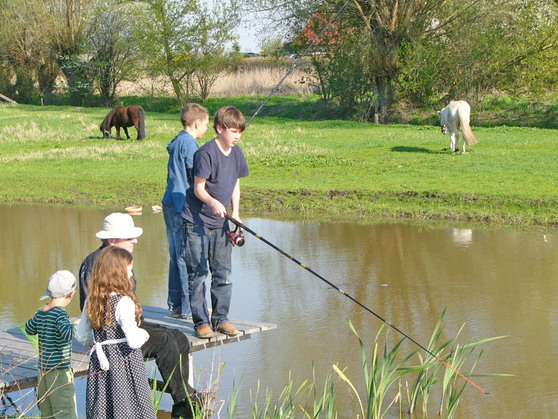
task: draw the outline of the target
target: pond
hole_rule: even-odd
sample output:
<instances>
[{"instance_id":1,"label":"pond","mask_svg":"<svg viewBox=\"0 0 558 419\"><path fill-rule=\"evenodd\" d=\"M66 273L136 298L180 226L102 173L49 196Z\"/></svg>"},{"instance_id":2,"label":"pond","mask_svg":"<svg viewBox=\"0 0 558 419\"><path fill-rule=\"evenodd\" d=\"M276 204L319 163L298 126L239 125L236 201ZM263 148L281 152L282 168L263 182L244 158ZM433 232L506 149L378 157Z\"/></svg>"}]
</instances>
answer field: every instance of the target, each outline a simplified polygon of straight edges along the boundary
<instances>
[{"instance_id":1,"label":"pond","mask_svg":"<svg viewBox=\"0 0 558 419\"><path fill-rule=\"evenodd\" d=\"M453 226L434 224L361 224L291 221L246 217L243 221L251 229L323 277L426 347L441 314L446 308L444 340L455 338L463 325L458 341L462 344L497 336L507 337L480 345L484 352L474 372L479 373L509 373L511 377L473 377L473 381L491 394L486 395L469 384L462 395L457 417L552 417L558 409L558 332L558 231L550 230L485 229L478 226ZM233 249L233 296L230 318L276 323L277 329L254 335L253 339L194 354L195 369L202 387L216 377L219 367L224 364L218 385L218 398L224 402L219 416L224 418L234 388L238 388L237 417L248 417L259 384L259 407L268 388L275 401L291 377L296 389L315 372L319 390L323 386L326 374L333 375L332 364L336 364L361 391L364 383L359 341L346 323L348 318L365 343L369 357L382 321L309 272L257 238L246 234L246 245ZM30 318L38 307L49 276L60 268L77 273L83 258L101 244L95 236L109 210L96 210L2 205L0 209L0 267L0 323L5 330ZM143 304L166 307L168 250L162 213L144 212L133 219L144 231L135 250L135 271L138 282L138 297ZM340 381L337 388L340 417L356 417L358 403L346 384ZM168 417L172 399L165 394L158 417ZM77 384L78 403L83 414L85 378ZM407 340L400 349L403 356L418 348ZM392 346L402 337L394 330L389 331L387 342ZM78 298L67 308L71 316L79 315ZM408 378L400 382L403 400L412 381ZM386 417L399 417L396 408ZM432 407L440 399L433 393Z\"/></svg>"}]
</instances>

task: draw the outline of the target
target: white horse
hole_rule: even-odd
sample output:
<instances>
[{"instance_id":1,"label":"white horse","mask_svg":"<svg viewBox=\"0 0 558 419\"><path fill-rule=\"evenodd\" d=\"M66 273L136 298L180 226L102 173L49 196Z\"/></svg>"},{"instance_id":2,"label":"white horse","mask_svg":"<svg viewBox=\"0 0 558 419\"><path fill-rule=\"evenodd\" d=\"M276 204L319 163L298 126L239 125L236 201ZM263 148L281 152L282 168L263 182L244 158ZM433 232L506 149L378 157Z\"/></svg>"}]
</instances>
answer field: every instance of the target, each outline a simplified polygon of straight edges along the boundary
<instances>
[{"instance_id":1,"label":"white horse","mask_svg":"<svg viewBox=\"0 0 558 419\"><path fill-rule=\"evenodd\" d=\"M450 101L448 106L441 110L440 115L440 121L442 134L447 134L448 130L450 131L450 151L459 152L458 142L459 144L459 133L458 128L460 127L463 137L462 153L466 153L466 145L469 146L476 144L478 141L470 126L470 105L465 101Z\"/></svg>"}]
</instances>

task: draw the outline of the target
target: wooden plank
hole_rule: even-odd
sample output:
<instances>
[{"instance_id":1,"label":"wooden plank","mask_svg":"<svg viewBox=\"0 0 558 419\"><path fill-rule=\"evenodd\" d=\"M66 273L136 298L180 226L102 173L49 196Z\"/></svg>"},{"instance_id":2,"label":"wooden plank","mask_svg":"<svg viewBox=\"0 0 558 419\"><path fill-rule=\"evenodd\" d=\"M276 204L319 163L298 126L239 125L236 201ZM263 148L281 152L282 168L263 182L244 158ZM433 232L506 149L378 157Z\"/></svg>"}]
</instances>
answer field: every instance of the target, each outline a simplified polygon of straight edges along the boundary
<instances>
[{"instance_id":1,"label":"wooden plank","mask_svg":"<svg viewBox=\"0 0 558 419\"><path fill-rule=\"evenodd\" d=\"M198 338L195 334L193 322L190 320L173 318L168 310L162 308L150 306L143 306L145 321L156 323L166 327L177 329L186 334L190 341L191 352L195 352L201 350L249 339L251 334L262 331L269 330L276 328L275 324L246 321L247 320L237 320L231 319L230 323L239 329L241 335L233 336L228 336L220 333L216 333L214 338L210 339L204 339Z\"/></svg>"},{"instance_id":2,"label":"wooden plank","mask_svg":"<svg viewBox=\"0 0 558 419\"><path fill-rule=\"evenodd\" d=\"M19 327L0 332L0 393L18 390L36 386L37 380L37 371L38 355L29 341ZM221 333L216 333L213 339L201 339L196 336L192 320L180 319L173 318L168 310L151 306L143 306L144 321L155 323L165 327L177 329L188 336L191 353L248 339L255 333L276 328L276 324L254 322L245 320L230 320L231 324L238 328L241 333L236 336L228 336ZM72 345L72 353L71 364L74 371L74 376L78 377L86 374L88 369L90 347L73 340ZM193 375L193 366L189 370Z\"/></svg>"}]
</instances>

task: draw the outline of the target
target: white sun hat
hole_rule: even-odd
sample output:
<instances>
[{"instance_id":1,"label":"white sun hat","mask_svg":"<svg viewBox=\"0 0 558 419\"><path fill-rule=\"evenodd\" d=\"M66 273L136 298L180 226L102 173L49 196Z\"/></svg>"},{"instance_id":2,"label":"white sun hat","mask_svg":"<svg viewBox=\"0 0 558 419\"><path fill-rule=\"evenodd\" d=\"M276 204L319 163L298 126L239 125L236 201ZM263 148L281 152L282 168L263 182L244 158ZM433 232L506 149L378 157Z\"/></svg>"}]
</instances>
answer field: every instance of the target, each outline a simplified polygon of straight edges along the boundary
<instances>
[{"instance_id":1,"label":"white sun hat","mask_svg":"<svg viewBox=\"0 0 558 419\"><path fill-rule=\"evenodd\" d=\"M134 221L130 215L122 213L112 213L104 219L103 228L104 229L95 234L100 239L132 239L141 236L143 232L142 228L134 226Z\"/></svg>"}]
</instances>

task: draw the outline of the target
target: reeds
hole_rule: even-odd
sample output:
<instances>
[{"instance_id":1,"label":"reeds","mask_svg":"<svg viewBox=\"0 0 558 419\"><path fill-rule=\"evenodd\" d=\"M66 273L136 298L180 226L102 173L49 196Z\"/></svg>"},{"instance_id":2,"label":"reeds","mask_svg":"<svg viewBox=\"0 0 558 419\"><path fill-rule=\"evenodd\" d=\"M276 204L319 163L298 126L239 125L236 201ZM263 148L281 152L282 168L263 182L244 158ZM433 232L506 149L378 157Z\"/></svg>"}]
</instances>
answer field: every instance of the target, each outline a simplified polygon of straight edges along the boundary
<instances>
[{"instance_id":1,"label":"reeds","mask_svg":"<svg viewBox=\"0 0 558 419\"><path fill-rule=\"evenodd\" d=\"M510 374L472 374L483 352L474 353L477 346L503 337L495 337L464 344L457 343L462 327L454 338L441 342L444 330L443 321L446 311L444 310L432 334L428 347L429 353L423 355L419 349L405 356L401 354L402 345L406 338L401 339L391 348L387 344L390 330L382 326L376 335L370 355L367 346L358 334L352 323L348 320L349 326L358 339L361 353L365 392L359 391L354 379L350 379L338 365L332 365L334 375L328 374L321 391L316 383L315 369L313 367L313 381L304 381L296 390L290 375L288 383L275 403L270 391L266 390L263 406L258 404L258 396L261 390L260 383L252 400L252 418L289 418L293 417L322 418L335 418L348 415L336 410L336 398L340 383L346 384L357 400L358 418L377 419L385 417L387 413L397 409L400 416L407 414L418 415L417 407L421 407L422 417L427 417L432 403L428 403L432 394L439 397L437 414L446 418L453 418L468 382L451 369L444 366L440 359L467 377L492 376L506 376ZM403 382L407 378L414 381L410 389L407 381ZM404 402L403 392L407 389L406 406ZM412 365L417 356L419 363ZM467 364L472 360L472 366Z\"/></svg>"},{"instance_id":2,"label":"reeds","mask_svg":"<svg viewBox=\"0 0 558 419\"><path fill-rule=\"evenodd\" d=\"M289 71L289 65L282 66L243 66L232 72L219 74L215 83L210 90L210 97L231 97L265 95L270 93ZM175 95L170 82L163 77L155 78L141 78L132 82L122 82L116 90L119 96L136 95L147 95L169 97ZM314 90L313 85L309 82L308 75L303 69L295 68L277 90L275 94L311 94Z\"/></svg>"}]
</instances>

